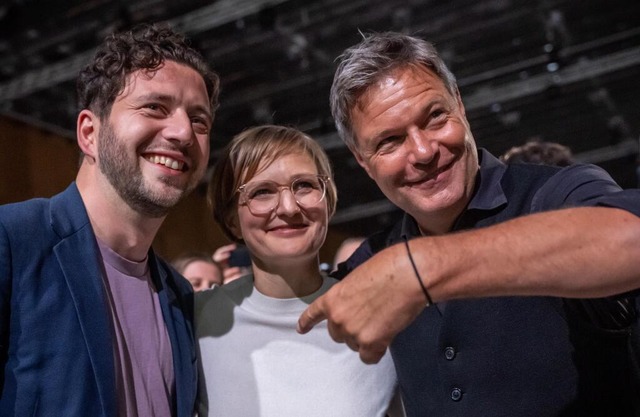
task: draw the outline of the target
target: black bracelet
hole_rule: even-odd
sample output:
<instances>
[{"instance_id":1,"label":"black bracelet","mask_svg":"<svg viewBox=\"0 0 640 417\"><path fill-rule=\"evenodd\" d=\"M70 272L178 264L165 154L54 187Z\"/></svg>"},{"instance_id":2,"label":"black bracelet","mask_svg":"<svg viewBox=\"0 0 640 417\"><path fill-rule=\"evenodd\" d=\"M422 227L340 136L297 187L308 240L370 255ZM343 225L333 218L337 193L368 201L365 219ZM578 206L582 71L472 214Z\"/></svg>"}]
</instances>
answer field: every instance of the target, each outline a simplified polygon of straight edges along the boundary
<instances>
[{"instance_id":1,"label":"black bracelet","mask_svg":"<svg viewBox=\"0 0 640 417\"><path fill-rule=\"evenodd\" d=\"M427 290L427 289L422 280L419 273L411 253L407 237L403 236L409 259L414 270L416 276L424 294L427 301L427 307L428 307L434 304L430 295Z\"/></svg>"}]
</instances>

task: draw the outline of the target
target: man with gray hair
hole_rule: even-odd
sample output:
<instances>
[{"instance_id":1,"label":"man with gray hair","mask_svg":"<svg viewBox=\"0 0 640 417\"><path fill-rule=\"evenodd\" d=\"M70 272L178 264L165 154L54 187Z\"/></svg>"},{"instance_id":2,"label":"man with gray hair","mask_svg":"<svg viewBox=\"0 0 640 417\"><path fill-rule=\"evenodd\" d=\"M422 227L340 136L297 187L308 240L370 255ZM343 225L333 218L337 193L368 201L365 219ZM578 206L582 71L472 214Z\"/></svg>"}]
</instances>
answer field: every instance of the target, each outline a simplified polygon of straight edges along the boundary
<instances>
[{"instance_id":1,"label":"man with gray hair","mask_svg":"<svg viewBox=\"0 0 640 417\"><path fill-rule=\"evenodd\" d=\"M371 236L337 272L345 279L312 304L299 318L299 331L303 333L326 318L332 337L358 351L364 362L377 362L389 346L397 369L404 403L409 416L633 416L633 402L640 398L632 383L635 355L629 346L637 342L637 289L640 285L640 190L622 190L604 170L592 165L574 165L564 168L538 165L504 164L486 150L477 149L454 77L429 42L396 32L369 35L341 56L331 91L331 106L337 129L359 164L392 202L404 211L404 217L389 229ZM572 297L592 299L571 302Z\"/></svg>"}]
</instances>

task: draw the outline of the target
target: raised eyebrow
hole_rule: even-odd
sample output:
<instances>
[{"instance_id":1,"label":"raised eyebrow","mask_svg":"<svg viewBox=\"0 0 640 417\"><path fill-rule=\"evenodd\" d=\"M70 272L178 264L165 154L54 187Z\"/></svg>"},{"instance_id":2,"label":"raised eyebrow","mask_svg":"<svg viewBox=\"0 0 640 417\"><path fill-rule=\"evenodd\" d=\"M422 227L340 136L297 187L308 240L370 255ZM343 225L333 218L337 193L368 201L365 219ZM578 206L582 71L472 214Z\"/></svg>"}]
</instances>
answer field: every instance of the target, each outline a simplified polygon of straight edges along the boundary
<instances>
[{"instance_id":1,"label":"raised eyebrow","mask_svg":"<svg viewBox=\"0 0 640 417\"><path fill-rule=\"evenodd\" d=\"M397 136L397 135L393 129L385 129L371 136L371 140L365 142L372 143L376 144L380 142L380 141L392 136Z\"/></svg>"},{"instance_id":2,"label":"raised eyebrow","mask_svg":"<svg viewBox=\"0 0 640 417\"><path fill-rule=\"evenodd\" d=\"M171 97L167 95L160 94L154 93L148 93L150 94L145 94L137 97L136 100L137 101L142 103L152 101L158 102L158 101L162 102L166 102L171 101Z\"/></svg>"},{"instance_id":3,"label":"raised eyebrow","mask_svg":"<svg viewBox=\"0 0 640 417\"><path fill-rule=\"evenodd\" d=\"M256 181L250 181L245 184L246 185L251 187L252 188L261 186L272 185L278 186L279 185L277 182L270 180L260 180Z\"/></svg>"},{"instance_id":4,"label":"raised eyebrow","mask_svg":"<svg viewBox=\"0 0 640 417\"><path fill-rule=\"evenodd\" d=\"M276 181L272 180L261 180L255 181L254 185L264 185L269 184L274 185L279 187L282 186L286 186L297 180L304 179L310 179L311 177L315 177L320 174L308 173L302 173L291 176L287 183L280 183ZM250 181L245 184L250 184L254 181Z\"/></svg>"},{"instance_id":5,"label":"raised eyebrow","mask_svg":"<svg viewBox=\"0 0 640 417\"><path fill-rule=\"evenodd\" d=\"M446 97L442 96L436 96L431 100L427 103L425 105L423 108L422 112L423 114L427 114L431 111L436 107L439 107L447 109L451 108L451 103Z\"/></svg>"},{"instance_id":6,"label":"raised eyebrow","mask_svg":"<svg viewBox=\"0 0 640 417\"><path fill-rule=\"evenodd\" d=\"M442 106L447 105L445 101L439 98L435 98L428 101L422 108L419 114L420 119L423 119L428 116L433 109L438 106ZM372 136L372 143L377 144L382 140L387 138L396 136L400 136L395 129L385 129Z\"/></svg>"}]
</instances>

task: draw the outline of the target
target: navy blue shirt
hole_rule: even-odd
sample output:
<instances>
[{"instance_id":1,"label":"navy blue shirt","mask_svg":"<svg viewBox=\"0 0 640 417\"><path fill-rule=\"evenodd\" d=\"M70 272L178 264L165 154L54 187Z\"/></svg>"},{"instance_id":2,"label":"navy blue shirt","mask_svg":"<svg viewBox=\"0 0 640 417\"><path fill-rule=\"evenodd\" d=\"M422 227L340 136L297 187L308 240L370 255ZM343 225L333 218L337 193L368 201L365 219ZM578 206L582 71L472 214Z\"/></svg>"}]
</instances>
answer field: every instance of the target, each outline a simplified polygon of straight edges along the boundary
<instances>
[{"instance_id":1,"label":"navy blue shirt","mask_svg":"<svg viewBox=\"0 0 640 417\"><path fill-rule=\"evenodd\" d=\"M449 301L424 310L411 325L397 335L390 348L395 363L408 416L532 416L633 416L633 404L640 396L634 383L634 358L629 349L633 339L630 335L637 323L635 293L609 299L573 300L550 297L502 297ZM583 164L562 168L538 165L518 164L505 165L485 150L479 149L480 167L472 200L457 220L452 231L485 227L527 214L568 207L595 206L618 207L640 216L640 190L622 190L605 171L595 166ZM408 238L421 236L415 220L405 212L404 217L394 226L367 239L338 270L335 276L340 278L382 249Z\"/></svg>"}]
</instances>

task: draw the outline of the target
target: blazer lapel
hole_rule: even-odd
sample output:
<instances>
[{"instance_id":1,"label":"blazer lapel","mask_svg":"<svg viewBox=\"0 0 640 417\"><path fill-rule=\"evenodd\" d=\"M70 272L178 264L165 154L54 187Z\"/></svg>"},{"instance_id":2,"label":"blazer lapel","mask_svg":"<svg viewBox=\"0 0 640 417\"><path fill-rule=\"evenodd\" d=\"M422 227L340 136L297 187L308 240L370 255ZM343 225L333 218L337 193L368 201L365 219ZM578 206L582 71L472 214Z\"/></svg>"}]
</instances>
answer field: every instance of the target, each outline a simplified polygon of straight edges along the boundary
<instances>
[{"instance_id":1,"label":"blazer lapel","mask_svg":"<svg viewBox=\"0 0 640 417\"><path fill-rule=\"evenodd\" d=\"M185 318L185 309L190 308L181 302L176 293L173 286L168 284L168 275L151 250L149 257L152 277L156 286L164 319L171 343L175 378L175 401L178 417L188 417L192 416L195 404L196 377L195 362L196 361L194 340L192 327Z\"/></svg>"},{"instance_id":2,"label":"blazer lapel","mask_svg":"<svg viewBox=\"0 0 640 417\"><path fill-rule=\"evenodd\" d=\"M54 198L51 205L51 225L61 237L61 241L53 248L63 273L76 308L77 317L84 337L100 395L100 400L106 415L116 415L116 401L112 335L102 279L102 269L99 265L97 244L83 203L76 187L73 183L66 191Z\"/></svg>"}]
</instances>

